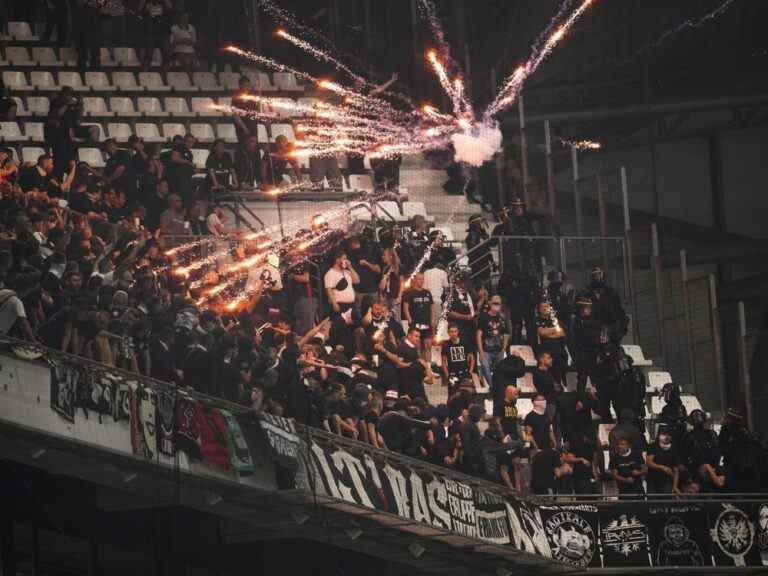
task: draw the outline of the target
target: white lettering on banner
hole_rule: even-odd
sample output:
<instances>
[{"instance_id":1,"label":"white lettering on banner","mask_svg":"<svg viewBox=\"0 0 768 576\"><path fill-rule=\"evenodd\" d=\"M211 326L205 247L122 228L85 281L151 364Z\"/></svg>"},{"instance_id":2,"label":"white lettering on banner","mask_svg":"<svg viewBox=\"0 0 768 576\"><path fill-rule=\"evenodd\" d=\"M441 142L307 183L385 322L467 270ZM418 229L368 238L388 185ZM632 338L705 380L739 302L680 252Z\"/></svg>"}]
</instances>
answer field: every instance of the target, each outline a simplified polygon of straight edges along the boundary
<instances>
[{"instance_id":1,"label":"white lettering on banner","mask_svg":"<svg viewBox=\"0 0 768 576\"><path fill-rule=\"evenodd\" d=\"M356 457L345 451L340 450L331 455L336 467L342 474L345 468L348 472L354 488L358 495L358 499L355 499L350 489L340 480L339 485L340 490L344 499L353 503L358 503L369 508L375 508L369 497L365 489L361 475L365 478L366 470L362 463Z\"/></svg>"},{"instance_id":2,"label":"white lettering on banner","mask_svg":"<svg viewBox=\"0 0 768 576\"><path fill-rule=\"evenodd\" d=\"M427 496L430 508L432 511L432 524L436 527L451 530L451 517L446 508L448 497L447 491L442 480L438 478L434 478L427 486Z\"/></svg>"},{"instance_id":3,"label":"white lettering on banner","mask_svg":"<svg viewBox=\"0 0 768 576\"><path fill-rule=\"evenodd\" d=\"M394 496L397 509L397 515L407 519L411 518L406 486L407 484L405 477L400 471L392 467L387 463L384 468L384 472L388 479Z\"/></svg>"},{"instance_id":4,"label":"white lettering on banner","mask_svg":"<svg viewBox=\"0 0 768 576\"><path fill-rule=\"evenodd\" d=\"M523 529L522 524L517 512L509 503L505 503L512 539L512 543L518 550L534 554L536 551L531 539L525 530Z\"/></svg>"},{"instance_id":5,"label":"white lettering on banner","mask_svg":"<svg viewBox=\"0 0 768 576\"><path fill-rule=\"evenodd\" d=\"M476 512L477 517L478 537L484 541L496 544L508 544L510 540L507 528L505 513L503 511L493 512L486 512L478 510Z\"/></svg>"},{"instance_id":6,"label":"white lettering on banner","mask_svg":"<svg viewBox=\"0 0 768 576\"><path fill-rule=\"evenodd\" d=\"M452 519L453 531L469 537L476 537L477 533L475 510L472 490L470 486L446 478L444 481L448 494L448 498L449 508Z\"/></svg>"},{"instance_id":7,"label":"white lettering on banner","mask_svg":"<svg viewBox=\"0 0 768 576\"><path fill-rule=\"evenodd\" d=\"M371 455L366 453L364 456L364 460L365 464L368 469L371 478L377 490L381 491L382 487L381 480L375 462L371 456Z\"/></svg>"},{"instance_id":8,"label":"white lettering on banner","mask_svg":"<svg viewBox=\"0 0 768 576\"><path fill-rule=\"evenodd\" d=\"M422 480L415 471L411 471L410 482L411 480L413 510L413 519L419 522L431 523L429 512L424 491L424 485Z\"/></svg>"},{"instance_id":9,"label":"white lettering on banner","mask_svg":"<svg viewBox=\"0 0 768 576\"><path fill-rule=\"evenodd\" d=\"M326 458L324 450L319 446L313 442L311 446L312 452L315 456L315 460L319 465L325 479L330 493L329 495L335 498L342 499L342 497L337 486L329 464Z\"/></svg>"}]
</instances>

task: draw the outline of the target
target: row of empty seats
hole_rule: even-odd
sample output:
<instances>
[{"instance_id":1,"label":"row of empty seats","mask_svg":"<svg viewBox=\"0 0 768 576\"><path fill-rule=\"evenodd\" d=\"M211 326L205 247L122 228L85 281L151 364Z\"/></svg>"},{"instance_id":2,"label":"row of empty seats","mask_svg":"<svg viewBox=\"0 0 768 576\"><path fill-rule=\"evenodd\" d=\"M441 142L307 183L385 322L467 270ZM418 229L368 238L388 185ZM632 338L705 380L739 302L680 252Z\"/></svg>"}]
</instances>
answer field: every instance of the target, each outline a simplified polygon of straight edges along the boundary
<instances>
[{"instance_id":1,"label":"row of empty seats","mask_svg":"<svg viewBox=\"0 0 768 576\"><path fill-rule=\"evenodd\" d=\"M115 122L104 125L85 122L82 126L97 126L99 130L99 141L103 141L107 138L113 138L122 142L127 141L134 134L146 142L155 143L165 142L177 135L193 134L201 142L212 142L217 138L223 139L226 143L234 144L238 142L234 124L224 123L215 125L193 122L188 125L180 123L165 123L159 124L138 122L134 124ZM0 142L44 142L44 124L40 122L25 122L21 124L14 122L0 122ZM285 136L290 142L295 140L293 128L290 124L273 124L268 133L267 126L258 125L258 137L260 142L275 141L278 136Z\"/></svg>"},{"instance_id":2,"label":"row of empty seats","mask_svg":"<svg viewBox=\"0 0 768 576\"><path fill-rule=\"evenodd\" d=\"M107 98L99 96L82 96L84 112L85 116L116 117L138 117L142 116L163 117L173 116L178 117L220 117L228 114L219 107L229 107L232 103L231 97L222 97L215 99L204 96L194 96L188 99L180 96L171 96L160 98L153 96L114 96ZM25 98L14 96L17 107L17 116L45 116L49 113L51 99L47 96L29 96ZM275 114L283 118L293 118L298 116L290 113ZM300 99L306 102L313 99Z\"/></svg>"},{"instance_id":3,"label":"row of empty seats","mask_svg":"<svg viewBox=\"0 0 768 576\"><path fill-rule=\"evenodd\" d=\"M102 71L86 71L82 77L79 71L69 70L61 70L55 73L47 70L31 70L28 75L26 70L4 70L3 75L3 83L14 91L55 91L66 85L77 91L110 91L117 90L130 92L151 91L159 92L168 91L188 92L238 90L241 74L234 72L221 72L217 75L212 72L201 71L193 72L191 76L186 72L169 72L162 74L156 71L142 71L137 74L131 71L115 71L110 73ZM274 73L272 78L264 72L248 71L243 73L251 78L253 89L268 92L304 92L303 86L299 85L294 75L289 73ZM18 63L0 62L1 67L22 66ZM39 66L34 60L23 61L25 66Z\"/></svg>"}]
</instances>

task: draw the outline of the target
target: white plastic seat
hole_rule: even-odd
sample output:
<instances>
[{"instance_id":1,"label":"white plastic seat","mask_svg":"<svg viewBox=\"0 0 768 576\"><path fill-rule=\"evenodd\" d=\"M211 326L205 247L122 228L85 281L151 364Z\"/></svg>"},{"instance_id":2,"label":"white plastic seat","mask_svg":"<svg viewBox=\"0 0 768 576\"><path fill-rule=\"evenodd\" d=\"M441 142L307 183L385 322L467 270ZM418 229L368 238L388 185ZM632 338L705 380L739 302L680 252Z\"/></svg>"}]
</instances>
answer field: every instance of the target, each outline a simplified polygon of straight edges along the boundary
<instances>
[{"instance_id":1,"label":"white plastic seat","mask_svg":"<svg viewBox=\"0 0 768 576\"><path fill-rule=\"evenodd\" d=\"M220 84L227 90L237 90L239 87L239 82L240 76L238 73L230 72L219 72L219 76L218 74Z\"/></svg>"},{"instance_id":2,"label":"white plastic seat","mask_svg":"<svg viewBox=\"0 0 768 576\"><path fill-rule=\"evenodd\" d=\"M221 112L212 108L215 104L214 100L209 97L191 97L191 110L200 116L217 117L223 116Z\"/></svg>"},{"instance_id":3,"label":"white plastic seat","mask_svg":"<svg viewBox=\"0 0 768 576\"><path fill-rule=\"evenodd\" d=\"M29 147L25 146L21 148L21 160L26 163L36 164L40 156L45 154L45 150L40 147Z\"/></svg>"},{"instance_id":4,"label":"white plastic seat","mask_svg":"<svg viewBox=\"0 0 768 576\"><path fill-rule=\"evenodd\" d=\"M217 103L221 106L231 106L232 104L232 97L226 96L228 97L219 97Z\"/></svg>"},{"instance_id":5,"label":"white plastic seat","mask_svg":"<svg viewBox=\"0 0 768 576\"><path fill-rule=\"evenodd\" d=\"M183 124L175 123L163 123L162 126L162 133L166 140L171 140L174 136L179 135L183 137L188 132Z\"/></svg>"},{"instance_id":6,"label":"white plastic seat","mask_svg":"<svg viewBox=\"0 0 768 576\"><path fill-rule=\"evenodd\" d=\"M234 124L218 124L216 128L217 133L218 137L222 139L228 143L233 143L233 144L238 142L236 130Z\"/></svg>"},{"instance_id":7,"label":"white plastic seat","mask_svg":"<svg viewBox=\"0 0 768 576\"><path fill-rule=\"evenodd\" d=\"M78 55L76 50L74 46L67 46L59 49L60 60L64 65L69 66L73 66L77 65L78 61Z\"/></svg>"},{"instance_id":8,"label":"white plastic seat","mask_svg":"<svg viewBox=\"0 0 768 576\"><path fill-rule=\"evenodd\" d=\"M17 117L28 117L33 115L25 106L23 99L15 96L11 98L16 102L16 113Z\"/></svg>"},{"instance_id":9,"label":"white plastic seat","mask_svg":"<svg viewBox=\"0 0 768 576\"><path fill-rule=\"evenodd\" d=\"M664 386L665 384L673 382L670 372L658 371L647 372L647 392L651 394L659 394Z\"/></svg>"},{"instance_id":10,"label":"white plastic seat","mask_svg":"<svg viewBox=\"0 0 768 576\"><path fill-rule=\"evenodd\" d=\"M24 132L28 140L35 142L44 142L45 138L44 131L44 124L41 122L24 122Z\"/></svg>"},{"instance_id":11,"label":"white plastic seat","mask_svg":"<svg viewBox=\"0 0 768 576\"><path fill-rule=\"evenodd\" d=\"M193 162L196 168L200 169L204 169L209 155L209 151L204 149L193 149L191 150L193 157Z\"/></svg>"},{"instance_id":12,"label":"white plastic seat","mask_svg":"<svg viewBox=\"0 0 768 576\"><path fill-rule=\"evenodd\" d=\"M451 228L445 227L436 227L435 230L439 230L443 235L444 236L446 241L450 242L454 242L454 237L453 232Z\"/></svg>"},{"instance_id":13,"label":"white plastic seat","mask_svg":"<svg viewBox=\"0 0 768 576\"><path fill-rule=\"evenodd\" d=\"M56 91L59 89L55 82L51 72L45 71L32 71L30 74L30 79L31 83L37 90L46 91Z\"/></svg>"},{"instance_id":14,"label":"white plastic seat","mask_svg":"<svg viewBox=\"0 0 768 576\"><path fill-rule=\"evenodd\" d=\"M101 124L95 123L83 123L82 126L85 127L93 127L97 128L98 136L96 139L97 142L103 142L105 139L105 135L104 130Z\"/></svg>"},{"instance_id":15,"label":"white plastic seat","mask_svg":"<svg viewBox=\"0 0 768 576\"><path fill-rule=\"evenodd\" d=\"M40 40L38 36L33 34L30 24L26 22L8 22L8 32L11 37L16 40L31 41L35 41Z\"/></svg>"},{"instance_id":16,"label":"white plastic seat","mask_svg":"<svg viewBox=\"0 0 768 576\"><path fill-rule=\"evenodd\" d=\"M118 65L117 64L109 48L105 47L100 47L100 58L99 62L100 66L114 67Z\"/></svg>"},{"instance_id":17,"label":"white plastic seat","mask_svg":"<svg viewBox=\"0 0 768 576\"><path fill-rule=\"evenodd\" d=\"M138 109L144 116L156 116L165 117L169 116L169 113L163 109L159 99L156 97L140 97L137 99Z\"/></svg>"},{"instance_id":18,"label":"white plastic seat","mask_svg":"<svg viewBox=\"0 0 768 576\"><path fill-rule=\"evenodd\" d=\"M153 123L136 123L135 128L137 136L146 142L151 143L156 143L165 142L166 139L161 136L157 125Z\"/></svg>"},{"instance_id":19,"label":"white plastic seat","mask_svg":"<svg viewBox=\"0 0 768 576\"><path fill-rule=\"evenodd\" d=\"M280 118L293 118L302 116L302 113L295 108L297 103L295 100L288 98L275 98L272 102L279 103L283 103L285 106L269 106Z\"/></svg>"},{"instance_id":20,"label":"white plastic seat","mask_svg":"<svg viewBox=\"0 0 768 576\"><path fill-rule=\"evenodd\" d=\"M401 213L397 202L391 201L380 201L375 204L376 208L376 217L385 221L403 221L404 219Z\"/></svg>"},{"instance_id":21,"label":"white plastic seat","mask_svg":"<svg viewBox=\"0 0 768 576\"><path fill-rule=\"evenodd\" d=\"M4 85L13 91L29 91L34 90L34 87L27 82L27 78L24 72L18 71L3 71L2 76Z\"/></svg>"},{"instance_id":22,"label":"white plastic seat","mask_svg":"<svg viewBox=\"0 0 768 576\"><path fill-rule=\"evenodd\" d=\"M195 136L198 141L204 143L209 143L214 141L216 137L213 129L210 124L200 123L190 123L190 133Z\"/></svg>"},{"instance_id":23,"label":"white plastic seat","mask_svg":"<svg viewBox=\"0 0 768 576\"><path fill-rule=\"evenodd\" d=\"M294 74L282 72L274 72L273 77L274 83L277 88L284 91L292 91L303 92L304 90L303 86L300 86Z\"/></svg>"},{"instance_id":24,"label":"white plastic seat","mask_svg":"<svg viewBox=\"0 0 768 576\"><path fill-rule=\"evenodd\" d=\"M85 74L85 84L92 90L112 90L113 88L106 73L98 71L87 71Z\"/></svg>"},{"instance_id":25,"label":"white plastic seat","mask_svg":"<svg viewBox=\"0 0 768 576\"><path fill-rule=\"evenodd\" d=\"M536 391L533 381L533 377L532 373L528 372L521 377L517 379L516 386L522 394L534 394Z\"/></svg>"},{"instance_id":26,"label":"white plastic seat","mask_svg":"<svg viewBox=\"0 0 768 576\"><path fill-rule=\"evenodd\" d=\"M190 117L195 116L195 113L190 111L185 98L175 97L166 97L164 100L164 106L165 110L175 117Z\"/></svg>"},{"instance_id":27,"label":"white plastic seat","mask_svg":"<svg viewBox=\"0 0 768 576\"><path fill-rule=\"evenodd\" d=\"M158 47L153 50L152 58L150 64L153 67L160 67L163 63L161 50Z\"/></svg>"},{"instance_id":28,"label":"white plastic seat","mask_svg":"<svg viewBox=\"0 0 768 576\"><path fill-rule=\"evenodd\" d=\"M638 367L651 366L653 365L652 361L645 358L642 349L639 345L622 345L625 353L632 358L634 366Z\"/></svg>"},{"instance_id":29,"label":"white plastic seat","mask_svg":"<svg viewBox=\"0 0 768 576\"><path fill-rule=\"evenodd\" d=\"M109 97L109 106L111 111L117 116L132 117L141 116L141 113L135 110L132 99L127 97Z\"/></svg>"},{"instance_id":30,"label":"white plastic seat","mask_svg":"<svg viewBox=\"0 0 768 576\"><path fill-rule=\"evenodd\" d=\"M263 124L258 124L257 129L257 136L259 143L265 143L269 141L269 139L266 126Z\"/></svg>"},{"instance_id":31,"label":"white plastic seat","mask_svg":"<svg viewBox=\"0 0 768 576\"><path fill-rule=\"evenodd\" d=\"M77 91L90 91L89 87L84 85L79 72L65 71L61 71L57 73L58 81L60 87L68 86Z\"/></svg>"},{"instance_id":32,"label":"white plastic seat","mask_svg":"<svg viewBox=\"0 0 768 576\"><path fill-rule=\"evenodd\" d=\"M529 346L525 345L511 345L510 348L510 354L516 355L520 357L524 360L526 366L533 367L537 365L537 362L534 353L533 349Z\"/></svg>"},{"instance_id":33,"label":"white plastic seat","mask_svg":"<svg viewBox=\"0 0 768 576\"><path fill-rule=\"evenodd\" d=\"M218 82L214 74L210 72L193 72L192 77L193 84L201 90L204 91L222 91L224 89Z\"/></svg>"},{"instance_id":34,"label":"white plastic seat","mask_svg":"<svg viewBox=\"0 0 768 576\"><path fill-rule=\"evenodd\" d=\"M139 84L149 91L171 91L171 87L166 85L163 81L161 75L157 72L139 72Z\"/></svg>"},{"instance_id":35,"label":"white plastic seat","mask_svg":"<svg viewBox=\"0 0 768 576\"><path fill-rule=\"evenodd\" d=\"M101 151L97 148L85 147L78 148L78 161L85 162L92 168L102 168L106 165Z\"/></svg>"},{"instance_id":36,"label":"white plastic seat","mask_svg":"<svg viewBox=\"0 0 768 576\"><path fill-rule=\"evenodd\" d=\"M50 104L49 98L44 96L29 96L27 99L27 109L33 116L47 116L49 112Z\"/></svg>"},{"instance_id":37,"label":"white plastic seat","mask_svg":"<svg viewBox=\"0 0 768 576\"><path fill-rule=\"evenodd\" d=\"M56 53L53 48L47 47L36 46L32 48L32 57L38 64L49 66L60 66L64 64Z\"/></svg>"},{"instance_id":38,"label":"white plastic seat","mask_svg":"<svg viewBox=\"0 0 768 576\"><path fill-rule=\"evenodd\" d=\"M36 64L30 56L29 52L26 47L20 46L10 46L5 49L5 58L12 66L32 66Z\"/></svg>"},{"instance_id":39,"label":"white plastic seat","mask_svg":"<svg viewBox=\"0 0 768 576\"><path fill-rule=\"evenodd\" d=\"M199 91L199 88L191 83L189 75L185 72L167 72L166 78L169 86L176 92L190 92Z\"/></svg>"},{"instance_id":40,"label":"white plastic seat","mask_svg":"<svg viewBox=\"0 0 768 576\"><path fill-rule=\"evenodd\" d=\"M689 415L694 410L703 408L696 396L690 395L681 395L680 398ZM664 399L660 396L651 396L651 408L650 410L652 415L657 416L661 414L661 411L665 404Z\"/></svg>"},{"instance_id":41,"label":"white plastic seat","mask_svg":"<svg viewBox=\"0 0 768 576\"><path fill-rule=\"evenodd\" d=\"M368 191L372 192L374 188L372 179L370 175L360 175L354 174L349 176L349 181L350 187L354 190Z\"/></svg>"},{"instance_id":42,"label":"white plastic seat","mask_svg":"<svg viewBox=\"0 0 768 576\"><path fill-rule=\"evenodd\" d=\"M409 202L403 202L403 214L406 219L412 218L415 216L420 215L426 219L428 218L425 207L423 202Z\"/></svg>"},{"instance_id":43,"label":"white plastic seat","mask_svg":"<svg viewBox=\"0 0 768 576\"><path fill-rule=\"evenodd\" d=\"M271 140L274 143L278 136L285 136L290 142L294 142L296 140L294 131L292 125L288 124L275 124L271 126L271 131L272 135Z\"/></svg>"},{"instance_id":44,"label":"white plastic seat","mask_svg":"<svg viewBox=\"0 0 768 576\"><path fill-rule=\"evenodd\" d=\"M146 90L143 86L138 86L135 75L131 72L120 72L114 72L112 75L113 83L116 88L121 91L132 92L137 92Z\"/></svg>"},{"instance_id":45,"label":"white plastic seat","mask_svg":"<svg viewBox=\"0 0 768 576\"><path fill-rule=\"evenodd\" d=\"M114 58L117 64L121 66L138 66L141 64L134 48L130 47L114 47Z\"/></svg>"},{"instance_id":46,"label":"white plastic seat","mask_svg":"<svg viewBox=\"0 0 768 576\"><path fill-rule=\"evenodd\" d=\"M252 81L253 89L257 90L266 91L277 91L276 87L272 83L269 75L263 72L254 71L250 71L245 74L250 77Z\"/></svg>"},{"instance_id":47,"label":"white plastic seat","mask_svg":"<svg viewBox=\"0 0 768 576\"><path fill-rule=\"evenodd\" d=\"M114 114L109 111L103 98L101 97L83 97L83 104L85 115L90 116L113 116Z\"/></svg>"},{"instance_id":48,"label":"white plastic seat","mask_svg":"<svg viewBox=\"0 0 768 576\"><path fill-rule=\"evenodd\" d=\"M9 142L23 142L28 140L28 137L24 136L17 122L0 122L0 141Z\"/></svg>"},{"instance_id":49,"label":"white plastic seat","mask_svg":"<svg viewBox=\"0 0 768 576\"><path fill-rule=\"evenodd\" d=\"M133 134L132 130L129 124L125 123L107 123L107 133L109 137L119 141L124 142L128 140Z\"/></svg>"}]
</instances>

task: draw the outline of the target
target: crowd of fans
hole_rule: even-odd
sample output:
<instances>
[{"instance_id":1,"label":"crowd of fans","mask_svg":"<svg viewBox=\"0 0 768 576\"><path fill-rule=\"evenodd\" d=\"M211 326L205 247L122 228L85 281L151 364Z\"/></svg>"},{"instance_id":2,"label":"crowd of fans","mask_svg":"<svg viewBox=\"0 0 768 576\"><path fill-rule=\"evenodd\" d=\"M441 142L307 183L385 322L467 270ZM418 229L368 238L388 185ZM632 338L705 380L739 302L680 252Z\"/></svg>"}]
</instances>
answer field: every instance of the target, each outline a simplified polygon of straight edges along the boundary
<instances>
[{"instance_id":1,"label":"crowd of fans","mask_svg":"<svg viewBox=\"0 0 768 576\"><path fill-rule=\"evenodd\" d=\"M664 388L665 406L651 445L645 439L645 380L620 345L629 323L620 298L597 267L583 290L576 291L559 271L543 276L535 244L515 237L536 235L523 203L515 199L490 232L481 214L469 219L466 242L468 269L456 271L456 253L421 216L407 225L328 232L310 253L284 251L250 272L245 289L252 296L233 309L222 297L198 305L202 289L218 282L215 266L198 279L175 275L167 250L179 236L210 235L226 239L233 236L215 199L219 190L247 185L269 187L304 178L285 136L271 146L260 141L257 121L234 117L240 143L232 159L222 141L214 141L204 174L197 174L191 153L197 144L193 135L178 136L164 152L132 136L125 150L112 139L102 143L107 162L103 171L76 160L78 146L99 141L93 126L82 125L83 105L76 93L64 87L52 102L45 126L46 151L33 166L16 166L11 149L0 149L0 332L193 389L262 411L282 414L339 435L495 481L520 494L595 494L611 478L622 495L759 491L765 460L763 447L735 410L729 412L719 438L708 427L705 412L687 413L675 385ZM97 65L102 30L120 36L131 23L145 62L159 46L169 63L196 66L196 33L178 0L46 2L49 12L48 40L55 28L60 43L66 42L69 9L78 28L81 65ZM310 181L340 187L343 176L334 157L311 160ZM374 168L378 185L397 185L398 162L381 162ZM253 249L234 241L221 267L247 260ZM529 371L533 409L521 419L518 403ZM610 433L606 458L596 424L612 423L618 418ZM535 366L529 368L511 345L535 350ZM4 120L14 120L14 100L6 97L0 109ZM446 387L446 403L429 404L430 390ZM242 76L238 93L252 92L249 77ZM568 386L568 371L576 372L575 386ZM494 408L486 413L486 397Z\"/></svg>"}]
</instances>

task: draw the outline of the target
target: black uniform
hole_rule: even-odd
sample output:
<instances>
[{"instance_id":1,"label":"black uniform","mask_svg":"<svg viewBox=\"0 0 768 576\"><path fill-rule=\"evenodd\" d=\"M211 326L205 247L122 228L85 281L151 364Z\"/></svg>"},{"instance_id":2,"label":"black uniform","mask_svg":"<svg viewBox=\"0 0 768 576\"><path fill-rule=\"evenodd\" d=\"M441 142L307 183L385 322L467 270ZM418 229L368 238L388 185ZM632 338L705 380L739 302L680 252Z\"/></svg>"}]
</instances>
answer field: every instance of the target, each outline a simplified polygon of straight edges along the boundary
<instances>
[{"instance_id":1,"label":"black uniform","mask_svg":"<svg viewBox=\"0 0 768 576\"><path fill-rule=\"evenodd\" d=\"M619 343L628 330L628 318L623 308L621 300L618 294L614 289L603 282L592 281L587 290L589 298L593 303L593 314L608 331L608 335L612 342Z\"/></svg>"},{"instance_id":2,"label":"black uniform","mask_svg":"<svg viewBox=\"0 0 768 576\"><path fill-rule=\"evenodd\" d=\"M569 345L577 370L577 391L584 391L588 377L594 379L596 366L597 354L601 344L601 337L602 331L600 322L592 316L581 316L577 315L573 318L571 335Z\"/></svg>"}]
</instances>

